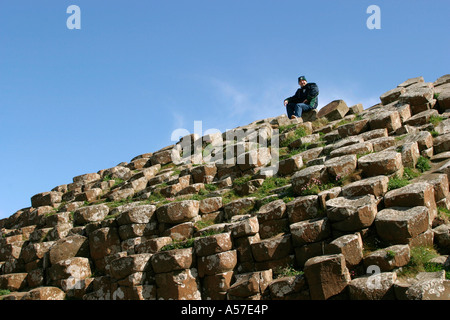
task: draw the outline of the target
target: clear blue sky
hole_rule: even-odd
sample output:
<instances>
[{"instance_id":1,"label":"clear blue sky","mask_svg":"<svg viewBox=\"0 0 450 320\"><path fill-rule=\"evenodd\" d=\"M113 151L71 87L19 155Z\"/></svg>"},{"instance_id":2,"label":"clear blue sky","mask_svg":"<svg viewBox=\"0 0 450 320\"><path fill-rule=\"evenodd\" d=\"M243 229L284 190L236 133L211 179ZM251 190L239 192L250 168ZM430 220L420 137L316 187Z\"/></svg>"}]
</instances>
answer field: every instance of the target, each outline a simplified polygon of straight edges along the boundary
<instances>
[{"instance_id":1,"label":"clear blue sky","mask_svg":"<svg viewBox=\"0 0 450 320\"><path fill-rule=\"evenodd\" d=\"M289 0L127 0L70 0L5 0L0 2L0 219L9 216L19 209L30 206L30 196L71 182L74 176L112 167L137 155L158 150L173 143L170 139L173 129L184 128L193 133L194 121L202 121L203 130L215 128L223 131L261 119L285 113L282 100L296 91L298 76L305 75L310 82L316 82L320 87L319 108L336 99L343 99L349 104L363 103L365 108L377 103L380 95L409 78L420 76L431 82L450 71L450 37L450 1L381 0L311 1ZM366 25L368 5L379 5L381 12L381 30L369 30ZM81 10L81 30L69 30L66 26L69 5L78 5Z\"/></svg>"}]
</instances>

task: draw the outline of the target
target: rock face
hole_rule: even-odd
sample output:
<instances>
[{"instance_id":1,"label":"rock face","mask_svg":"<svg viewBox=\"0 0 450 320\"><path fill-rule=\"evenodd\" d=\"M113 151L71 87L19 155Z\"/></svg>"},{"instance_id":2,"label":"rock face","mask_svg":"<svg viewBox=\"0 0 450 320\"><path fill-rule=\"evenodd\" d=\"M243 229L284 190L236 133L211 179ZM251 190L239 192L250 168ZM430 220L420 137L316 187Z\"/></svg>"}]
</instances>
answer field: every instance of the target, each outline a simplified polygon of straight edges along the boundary
<instances>
[{"instance_id":1,"label":"rock face","mask_svg":"<svg viewBox=\"0 0 450 320\"><path fill-rule=\"evenodd\" d=\"M286 115L261 120L221 133L187 135L174 145L137 156L114 167L76 176L66 184L31 196L31 207L21 209L0 223L0 300L61 300L65 299L100 300L305 300L309 299L392 300L450 300L449 287L450 220L449 216L450 132L450 76L446 75L428 83L421 77L409 79L381 95L379 104L366 109L361 104L349 107L343 100L335 100L299 119L287 119ZM417 262L418 254L429 259L423 262L438 271L414 274L411 265Z\"/></svg>"}]
</instances>

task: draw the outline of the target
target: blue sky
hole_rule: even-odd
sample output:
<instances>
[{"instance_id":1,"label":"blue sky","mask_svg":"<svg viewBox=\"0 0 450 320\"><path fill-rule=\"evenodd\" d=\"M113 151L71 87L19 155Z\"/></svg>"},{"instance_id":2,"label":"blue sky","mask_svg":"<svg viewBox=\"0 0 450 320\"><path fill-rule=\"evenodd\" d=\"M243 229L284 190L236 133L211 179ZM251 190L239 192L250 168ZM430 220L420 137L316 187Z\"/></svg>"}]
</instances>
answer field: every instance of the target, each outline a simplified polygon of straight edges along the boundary
<instances>
[{"instance_id":1,"label":"blue sky","mask_svg":"<svg viewBox=\"0 0 450 320\"><path fill-rule=\"evenodd\" d=\"M193 133L194 121L202 121L203 131L214 128L223 131L261 119L285 113L282 101L297 90L297 77L303 75L320 86L319 108L336 99L343 99L350 105L362 102L366 108L379 102L379 96L409 78L421 76L430 82L449 72L450 32L450 2L445 0L423 1L348 0L344 1L238 0L149 0L143 1L93 0L6 0L0 2L0 166L2 170L0 186L0 220L29 205L32 195L72 182L74 176L106 169L144 153L153 152L173 143L170 138L175 129L184 128ZM370 15L365 12L370 5L378 5L381 10L381 30L369 30L365 24ZM70 15L65 12L71 4L81 8L81 30L68 30L66 22Z\"/></svg>"}]
</instances>

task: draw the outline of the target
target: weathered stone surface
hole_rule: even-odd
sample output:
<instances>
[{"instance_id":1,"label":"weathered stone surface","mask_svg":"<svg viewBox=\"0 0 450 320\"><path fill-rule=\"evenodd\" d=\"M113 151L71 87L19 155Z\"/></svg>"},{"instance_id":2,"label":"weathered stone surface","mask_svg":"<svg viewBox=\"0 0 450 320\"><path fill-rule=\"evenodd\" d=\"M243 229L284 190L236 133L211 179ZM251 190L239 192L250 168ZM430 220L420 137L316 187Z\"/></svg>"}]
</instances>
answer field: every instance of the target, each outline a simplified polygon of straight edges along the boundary
<instances>
[{"instance_id":1,"label":"weathered stone surface","mask_svg":"<svg viewBox=\"0 0 450 320\"><path fill-rule=\"evenodd\" d=\"M367 177L370 177L382 175L388 175L393 174L403 169L401 153L394 151L384 151L365 155L358 159L358 168L362 169L363 175Z\"/></svg>"},{"instance_id":2,"label":"weathered stone surface","mask_svg":"<svg viewBox=\"0 0 450 320\"><path fill-rule=\"evenodd\" d=\"M439 95L437 100L439 104L439 109L442 113L443 112L447 110L450 109L450 90L448 87L447 90L444 90L440 91Z\"/></svg>"},{"instance_id":3,"label":"weathered stone surface","mask_svg":"<svg viewBox=\"0 0 450 320\"><path fill-rule=\"evenodd\" d=\"M415 167L420 156L420 154L419 147L417 142L413 142L411 143L407 143L403 144L401 149L402 163L404 167L415 168Z\"/></svg>"},{"instance_id":4,"label":"weathered stone surface","mask_svg":"<svg viewBox=\"0 0 450 320\"><path fill-rule=\"evenodd\" d=\"M191 171L192 178L194 183L209 183L208 179L210 179L207 177L215 177L217 173L217 168L215 164L211 163L212 164L207 164L200 166L194 167Z\"/></svg>"},{"instance_id":5,"label":"weathered stone surface","mask_svg":"<svg viewBox=\"0 0 450 320\"><path fill-rule=\"evenodd\" d=\"M95 182L101 179L101 176L97 173L90 173L86 174L80 175L72 178L74 183L81 182L82 184L86 184L90 183Z\"/></svg>"},{"instance_id":6,"label":"weathered stone surface","mask_svg":"<svg viewBox=\"0 0 450 320\"><path fill-rule=\"evenodd\" d=\"M331 223L333 229L341 231L356 231L370 226L373 222L377 214L377 201L373 195L368 195L364 196L349 198L340 197L333 199L326 201L327 211L327 216Z\"/></svg>"},{"instance_id":7,"label":"weathered stone surface","mask_svg":"<svg viewBox=\"0 0 450 320\"><path fill-rule=\"evenodd\" d=\"M156 300L156 287L153 285L138 285L130 286L120 285L113 291L112 296L112 300L119 300L117 301L126 300Z\"/></svg>"},{"instance_id":8,"label":"weathered stone surface","mask_svg":"<svg viewBox=\"0 0 450 320\"><path fill-rule=\"evenodd\" d=\"M234 189L238 195L242 196L246 196L251 194L257 191L259 187L261 187L264 181L264 179L253 179L243 184L241 184L234 186Z\"/></svg>"},{"instance_id":9,"label":"weathered stone surface","mask_svg":"<svg viewBox=\"0 0 450 320\"><path fill-rule=\"evenodd\" d=\"M258 211L257 216L258 220L260 223L266 221L280 219L282 219L287 215L286 210L286 205L284 201L280 199L281 200L276 200L266 204L261 207Z\"/></svg>"},{"instance_id":10,"label":"weathered stone surface","mask_svg":"<svg viewBox=\"0 0 450 320\"><path fill-rule=\"evenodd\" d=\"M26 264L36 260L43 259L55 243L54 241L46 241L48 242L33 243L29 243L23 247L20 253L20 259L22 259Z\"/></svg>"},{"instance_id":11,"label":"weathered stone surface","mask_svg":"<svg viewBox=\"0 0 450 320\"><path fill-rule=\"evenodd\" d=\"M162 222L172 224L187 222L199 215L199 201L195 200L185 200L178 202L173 202L159 207L156 211L157 218L160 223Z\"/></svg>"},{"instance_id":12,"label":"weathered stone surface","mask_svg":"<svg viewBox=\"0 0 450 320\"><path fill-rule=\"evenodd\" d=\"M234 216L241 215L246 213L253 209L256 203L256 198L251 197L247 197L247 198L238 199L231 202L225 205L224 206L224 210L226 218L228 219Z\"/></svg>"},{"instance_id":13,"label":"weathered stone surface","mask_svg":"<svg viewBox=\"0 0 450 320\"><path fill-rule=\"evenodd\" d=\"M162 234L163 236L167 236L171 237L174 241L183 241L187 239L192 238L195 232L195 226L193 222L187 222L183 223L177 224L170 228L165 230Z\"/></svg>"},{"instance_id":14,"label":"weathered stone surface","mask_svg":"<svg viewBox=\"0 0 450 320\"><path fill-rule=\"evenodd\" d=\"M316 218L320 216L318 198L319 196L313 195L308 196L298 197L286 204L286 210L290 223L294 223L310 219Z\"/></svg>"},{"instance_id":15,"label":"weathered stone surface","mask_svg":"<svg viewBox=\"0 0 450 320\"><path fill-rule=\"evenodd\" d=\"M236 279L235 283L231 286L227 292L228 294L228 298L231 299L241 298L241 299L264 293L267 289L273 279L272 276L272 270L264 270L266 271L253 272L236 275Z\"/></svg>"},{"instance_id":16,"label":"weathered stone surface","mask_svg":"<svg viewBox=\"0 0 450 320\"><path fill-rule=\"evenodd\" d=\"M231 286L232 281L234 272L233 271L230 271L203 277L203 287L202 298L208 300L226 300L226 294L228 290Z\"/></svg>"},{"instance_id":17,"label":"weathered stone surface","mask_svg":"<svg viewBox=\"0 0 450 320\"><path fill-rule=\"evenodd\" d=\"M331 234L331 226L328 218L316 218L318 219L313 219L299 222L291 224L290 227L292 238L293 245L298 247L309 243L318 242L329 237Z\"/></svg>"},{"instance_id":18,"label":"weathered stone surface","mask_svg":"<svg viewBox=\"0 0 450 320\"><path fill-rule=\"evenodd\" d=\"M333 158L325 162L325 166L330 176L336 178L341 178L349 175L355 171L357 167L357 157L354 153L353 155L349 155L338 157Z\"/></svg>"},{"instance_id":19,"label":"weathered stone surface","mask_svg":"<svg viewBox=\"0 0 450 320\"><path fill-rule=\"evenodd\" d=\"M54 284L58 284L58 280L71 279L75 282L83 280L91 276L92 272L91 273L90 263L88 258L78 257L74 257L64 260L62 260L52 265L48 273L49 278Z\"/></svg>"},{"instance_id":20,"label":"weathered stone surface","mask_svg":"<svg viewBox=\"0 0 450 320\"><path fill-rule=\"evenodd\" d=\"M302 157L303 163L305 163L322 155L323 151L323 147L317 147L315 148L309 149L305 151L300 153L299 155Z\"/></svg>"},{"instance_id":21,"label":"weathered stone surface","mask_svg":"<svg viewBox=\"0 0 450 320\"><path fill-rule=\"evenodd\" d=\"M409 143L417 142L419 149L420 153L421 152L432 147L433 147L433 138L430 132L426 131L420 131L418 132L409 134L403 139L401 140L402 144Z\"/></svg>"},{"instance_id":22,"label":"weathered stone surface","mask_svg":"<svg viewBox=\"0 0 450 320\"><path fill-rule=\"evenodd\" d=\"M299 170L303 167L303 162L301 153L290 158L283 160L279 162L279 166L278 173L282 175L290 175Z\"/></svg>"},{"instance_id":23,"label":"weathered stone surface","mask_svg":"<svg viewBox=\"0 0 450 320\"><path fill-rule=\"evenodd\" d=\"M376 176L353 182L343 187L342 188L342 197L353 197L366 195L371 194L377 197L383 196L388 190L388 186L389 178L383 175L379 175L381 176Z\"/></svg>"},{"instance_id":24,"label":"weathered stone surface","mask_svg":"<svg viewBox=\"0 0 450 320\"><path fill-rule=\"evenodd\" d=\"M344 124L340 126L337 128L339 135L343 138L351 136L355 136L360 134L368 130L369 130L369 120L367 119L362 119L362 120L350 122L351 123Z\"/></svg>"},{"instance_id":25,"label":"weathered stone surface","mask_svg":"<svg viewBox=\"0 0 450 320\"><path fill-rule=\"evenodd\" d=\"M3 244L0 248L0 261L5 261L9 258L19 259L24 242L25 241L17 241L11 243Z\"/></svg>"},{"instance_id":26,"label":"weathered stone surface","mask_svg":"<svg viewBox=\"0 0 450 320\"><path fill-rule=\"evenodd\" d=\"M76 235L72 236L69 236L65 238L61 239L54 243L49 251L50 264L54 264L60 261L75 257L89 257L89 242L88 238L80 235Z\"/></svg>"},{"instance_id":27,"label":"weathered stone surface","mask_svg":"<svg viewBox=\"0 0 450 320\"><path fill-rule=\"evenodd\" d=\"M297 276L289 276L275 279L269 284L270 295L271 300L309 300L309 293L307 289L306 281L304 275L299 275Z\"/></svg>"},{"instance_id":28,"label":"weathered stone surface","mask_svg":"<svg viewBox=\"0 0 450 320\"><path fill-rule=\"evenodd\" d=\"M369 254L364 257L364 264L366 268L373 265L379 267L382 272L385 272L407 265L410 260L410 249L408 245L395 245L380 249L379 249Z\"/></svg>"},{"instance_id":29,"label":"weathered stone surface","mask_svg":"<svg viewBox=\"0 0 450 320\"><path fill-rule=\"evenodd\" d=\"M251 246L252 244L260 241L261 239L259 233L255 233L257 234L245 237L235 238L234 239L234 246L237 251L238 256L238 260L241 264L246 262L253 263L254 261L252 253Z\"/></svg>"},{"instance_id":30,"label":"weathered stone surface","mask_svg":"<svg viewBox=\"0 0 450 320\"><path fill-rule=\"evenodd\" d=\"M223 204L222 199L222 197L210 197L212 198L207 198L200 201L199 205L199 209L201 214L206 214L211 213L217 211L222 208Z\"/></svg>"},{"instance_id":31,"label":"weathered stone surface","mask_svg":"<svg viewBox=\"0 0 450 320\"><path fill-rule=\"evenodd\" d=\"M92 188L75 196L75 201L92 202L98 199L99 199L102 194L102 189L98 188Z\"/></svg>"},{"instance_id":32,"label":"weathered stone surface","mask_svg":"<svg viewBox=\"0 0 450 320\"><path fill-rule=\"evenodd\" d=\"M438 279L425 279L427 280L419 281L410 287L406 292L406 296L408 300L450 300L450 280Z\"/></svg>"},{"instance_id":33,"label":"weathered stone surface","mask_svg":"<svg viewBox=\"0 0 450 320\"><path fill-rule=\"evenodd\" d=\"M286 230L289 230L289 220L285 218L283 219L269 220L262 222L260 222L259 227L259 234L261 238L261 239L265 239L273 237L282 233L286 232Z\"/></svg>"},{"instance_id":34,"label":"weathered stone surface","mask_svg":"<svg viewBox=\"0 0 450 320\"><path fill-rule=\"evenodd\" d=\"M450 119L446 119L442 121L438 123L438 125L434 127L434 130L438 133L442 135L445 134L450 133Z\"/></svg>"},{"instance_id":35,"label":"weathered stone surface","mask_svg":"<svg viewBox=\"0 0 450 320\"><path fill-rule=\"evenodd\" d=\"M49 191L51 192L46 192L37 194L32 197L31 200L31 206L35 208L43 206L52 206L58 204L62 202L62 193L54 191Z\"/></svg>"},{"instance_id":36,"label":"weathered stone surface","mask_svg":"<svg viewBox=\"0 0 450 320\"><path fill-rule=\"evenodd\" d=\"M167 245L173 242L173 239L170 237L156 237L158 238L149 239L140 243L140 244L136 245L135 250L137 254L144 253L155 253L157 252L166 245Z\"/></svg>"},{"instance_id":37,"label":"weathered stone surface","mask_svg":"<svg viewBox=\"0 0 450 320\"><path fill-rule=\"evenodd\" d=\"M325 255L312 258L305 263L304 270L306 278L310 291L311 299L316 300L325 300L342 292L347 286L350 283L351 279L350 275L345 263L345 257L341 254L337 254L333 255Z\"/></svg>"},{"instance_id":38,"label":"weathered stone surface","mask_svg":"<svg viewBox=\"0 0 450 320\"><path fill-rule=\"evenodd\" d=\"M370 140L366 141L371 143L373 147L373 151L375 152L379 152L396 145L396 139L393 137L380 137L382 138L377 138Z\"/></svg>"},{"instance_id":39,"label":"weathered stone surface","mask_svg":"<svg viewBox=\"0 0 450 320\"><path fill-rule=\"evenodd\" d=\"M361 261L363 257L363 242L360 233L354 233L356 234L345 235L338 238L329 243L325 248L325 254L343 254L345 258L346 265L350 267L358 265Z\"/></svg>"},{"instance_id":40,"label":"weathered stone surface","mask_svg":"<svg viewBox=\"0 0 450 320\"><path fill-rule=\"evenodd\" d=\"M153 233L152 231L156 229L156 224L154 223L149 223L147 224L128 224L119 226L118 230L119 234L121 240L126 240L134 238L139 237L150 235Z\"/></svg>"},{"instance_id":41,"label":"weathered stone surface","mask_svg":"<svg viewBox=\"0 0 450 320\"><path fill-rule=\"evenodd\" d=\"M109 228L101 228L94 231L89 235L89 241L90 253L91 257L95 260L100 259L108 255L120 252L121 248L119 235L116 228Z\"/></svg>"},{"instance_id":42,"label":"weathered stone surface","mask_svg":"<svg viewBox=\"0 0 450 320\"><path fill-rule=\"evenodd\" d=\"M251 236L257 234L259 230L259 225L258 218L256 217L250 217L252 218L247 218L234 223L233 224L229 226L229 231L230 230L233 237L234 238L238 238L242 237Z\"/></svg>"},{"instance_id":43,"label":"weathered stone surface","mask_svg":"<svg viewBox=\"0 0 450 320\"><path fill-rule=\"evenodd\" d=\"M243 171L245 171L252 168L264 166L271 161L271 154L269 149L265 147L253 150L251 150L237 157L236 161L239 167Z\"/></svg>"},{"instance_id":44,"label":"weathered stone surface","mask_svg":"<svg viewBox=\"0 0 450 320\"><path fill-rule=\"evenodd\" d=\"M406 88L412 86L410 85L419 84L423 84L424 82L424 78L421 76L417 77L408 79L397 86L400 87Z\"/></svg>"},{"instance_id":45,"label":"weathered stone surface","mask_svg":"<svg viewBox=\"0 0 450 320\"><path fill-rule=\"evenodd\" d=\"M381 239L394 244L408 244L409 239L413 238L426 231L429 226L429 216L427 207L423 206L417 206L412 208L398 207L389 208L381 210L376 216L375 223L377 233Z\"/></svg>"},{"instance_id":46,"label":"weathered stone surface","mask_svg":"<svg viewBox=\"0 0 450 320\"><path fill-rule=\"evenodd\" d=\"M360 134L358 137L363 139L364 141L368 141L373 139L385 137L388 137L388 132L386 128L380 128L382 129L377 129L368 131Z\"/></svg>"},{"instance_id":47,"label":"weathered stone surface","mask_svg":"<svg viewBox=\"0 0 450 320\"><path fill-rule=\"evenodd\" d=\"M433 94L434 92L432 88L426 87L417 86L413 88L412 87L410 88L398 98L401 102L409 104L411 107L412 114L414 114L419 113L414 111L414 107L416 106L420 106L429 103L432 99L433 101Z\"/></svg>"},{"instance_id":48,"label":"weathered stone surface","mask_svg":"<svg viewBox=\"0 0 450 320\"><path fill-rule=\"evenodd\" d=\"M29 291L23 296L21 300L64 300L66 295L63 290L60 289L56 287L38 287L40 288L36 288Z\"/></svg>"},{"instance_id":49,"label":"weathered stone surface","mask_svg":"<svg viewBox=\"0 0 450 320\"><path fill-rule=\"evenodd\" d=\"M228 251L232 249L233 245L230 232L227 232L199 238L195 240L194 245L195 252L198 257L209 256L218 253Z\"/></svg>"},{"instance_id":50,"label":"weathered stone surface","mask_svg":"<svg viewBox=\"0 0 450 320\"><path fill-rule=\"evenodd\" d=\"M14 273L10 274L0 275L0 289L12 291L18 291L26 287L27 282L26 281L27 275L29 274L25 273Z\"/></svg>"},{"instance_id":51,"label":"weathered stone surface","mask_svg":"<svg viewBox=\"0 0 450 320\"><path fill-rule=\"evenodd\" d=\"M369 142L361 142L363 143L359 143L350 145L336 149L332 150L330 153L330 157L338 157L346 155L358 154L362 155L368 153L373 152L373 147L371 143Z\"/></svg>"},{"instance_id":52,"label":"weathered stone surface","mask_svg":"<svg viewBox=\"0 0 450 320\"><path fill-rule=\"evenodd\" d=\"M320 139L320 135L318 134L312 134L305 136L298 139L294 141L289 144L289 148L292 149L300 148L301 146L313 143L319 140Z\"/></svg>"},{"instance_id":53,"label":"weathered stone surface","mask_svg":"<svg viewBox=\"0 0 450 320\"><path fill-rule=\"evenodd\" d=\"M433 143L434 151L436 154L448 151L450 151L450 133L446 133L448 134L441 135L433 139Z\"/></svg>"},{"instance_id":54,"label":"weathered stone surface","mask_svg":"<svg viewBox=\"0 0 450 320\"><path fill-rule=\"evenodd\" d=\"M390 191L384 195L384 202L386 207L405 207L424 206L428 208L429 212L430 224L437 213L434 191L434 189L432 185L426 182L418 182L407 185L401 188Z\"/></svg>"},{"instance_id":55,"label":"weathered stone surface","mask_svg":"<svg viewBox=\"0 0 450 320\"><path fill-rule=\"evenodd\" d=\"M128 168L120 165L104 170L102 170L100 174L102 178L114 179L117 178L122 180L126 180L130 179L132 175L132 171Z\"/></svg>"},{"instance_id":56,"label":"weathered stone surface","mask_svg":"<svg viewBox=\"0 0 450 320\"><path fill-rule=\"evenodd\" d=\"M330 121L338 120L344 118L344 116L348 113L349 109L345 101L341 100L335 100L320 109L317 115L318 119L324 117Z\"/></svg>"},{"instance_id":57,"label":"weathered stone surface","mask_svg":"<svg viewBox=\"0 0 450 320\"><path fill-rule=\"evenodd\" d=\"M151 156L150 160L152 165L156 165L158 164L162 165L173 162L174 160L178 159L179 155L178 150L175 148L171 148L166 150L156 152Z\"/></svg>"},{"instance_id":58,"label":"weathered stone surface","mask_svg":"<svg viewBox=\"0 0 450 320\"><path fill-rule=\"evenodd\" d=\"M407 120L406 120L404 124L407 125L416 126L420 126L429 123L431 117L439 115L438 111L434 109L423 111L421 112L416 114Z\"/></svg>"},{"instance_id":59,"label":"weathered stone surface","mask_svg":"<svg viewBox=\"0 0 450 320\"><path fill-rule=\"evenodd\" d=\"M191 268L193 269L181 270L156 274L155 278L157 287L157 300L200 300L201 298L200 286L198 280L198 274L196 268Z\"/></svg>"},{"instance_id":60,"label":"weathered stone surface","mask_svg":"<svg viewBox=\"0 0 450 320\"><path fill-rule=\"evenodd\" d=\"M110 265L110 273L114 279L123 279L129 276L134 273L139 272L144 272L148 270L151 270L150 261L152 254L148 253L144 253L140 254L137 254L121 257L112 261Z\"/></svg>"},{"instance_id":61,"label":"weathered stone surface","mask_svg":"<svg viewBox=\"0 0 450 320\"><path fill-rule=\"evenodd\" d=\"M388 132L392 132L396 130L402 126L402 125L399 113L396 111L381 111L377 113L370 119L369 124L371 130L387 128Z\"/></svg>"},{"instance_id":62,"label":"weathered stone surface","mask_svg":"<svg viewBox=\"0 0 450 320\"><path fill-rule=\"evenodd\" d=\"M447 175L446 174L434 173L428 173L430 174L425 174L419 177L416 181L419 182L424 182L429 184L433 186L434 191L435 201L437 202L442 199L446 198L449 194L449 180Z\"/></svg>"},{"instance_id":63,"label":"weathered stone surface","mask_svg":"<svg viewBox=\"0 0 450 320\"><path fill-rule=\"evenodd\" d=\"M395 101L399 99L400 95L406 92L406 89L403 87L398 87L388 91L379 97L383 105L386 105Z\"/></svg>"},{"instance_id":64,"label":"weathered stone surface","mask_svg":"<svg viewBox=\"0 0 450 320\"><path fill-rule=\"evenodd\" d=\"M369 276L357 278L351 281L348 286L349 295L351 300L395 300L394 288L394 284L397 278L396 273L392 272L385 272Z\"/></svg>"},{"instance_id":65,"label":"weathered stone surface","mask_svg":"<svg viewBox=\"0 0 450 320\"><path fill-rule=\"evenodd\" d=\"M362 104L360 103L357 104L349 107L349 112L346 114L350 115L353 114L358 114L364 111L364 108Z\"/></svg>"},{"instance_id":66,"label":"weathered stone surface","mask_svg":"<svg viewBox=\"0 0 450 320\"><path fill-rule=\"evenodd\" d=\"M262 240L251 245L253 256L255 261L259 262L263 261L280 259L292 253L293 250L290 233L285 235Z\"/></svg>"},{"instance_id":67,"label":"weathered stone surface","mask_svg":"<svg viewBox=\"0 0 450 320\"><path fill-rule=\"evenodd\" d=\"M338 187L340 186L325 190L319 193L318 196L319 203L322 214L323 215L325 215L325 211L321 209L326 209L326 201L339 197L341 194L342 187Z\"/></svg>"},{"instance_id":68,"label":"weathered stone surface","mask_svg":"<svg viewBox=\"0 0 450 320\"><path fill-rule=\"evenodd\" d=\"M60 225L69 224L71 219L70 212L59 212L52 215L46 217L45 222L46 226L49 227L55 227Z\"/></svg>"},{"instance_id":69,"label":"weathered stone surface","mask_svg":"<svg viewBox=\"0 0 450 320\"><path fill-rule=\"evenodd\" d=\"M96 222L101 221L108 215L109 211L109 207L103 204L98 204L100 205L94 205L80 208L74 211L74 223L80 225L86 224L92 222Z\"/></svg>"},{"instance_id":70,"label":"weathered stone surface","mask_svg":"<svg viewBox=\"0 0 450 320\"><path fill-rule=\"evenodd\" d=\"M156 210L156 205L143 205L141 206L137 206L126 211L121 213L116 219L116 220L119 225L134 224L144 224L150 222Z\"/></svg>"},{"instance_id":71,"label":"weathered stone surface","mask_svg":"<svg viewBox=\"0 0 450 320\"><path fill-rule=\"evenodd\" d=\"M177 249L165 251L161 251L154 254L151 258L151 263L154 273L165 273L180 270L186 269L190 269L194 265L195 261L195 255L193 255L193 248L188 248L184 249Z\"/></svg>"},{"instance_id":72,"label":"weathered stone surface","mask_svg":"<svg viewBox=\"0 0 450 320\"><path fill-rule=\"evenodd\" d=\"M342 147L353 145L359 143L363 143L364 141L364 139L360 136L351 136L344 138L333 144L333 149L338 149Z\"/></svg>"},{"instance_id":73,"label":"weathered stone surface","mask_svg":"<svg viewBox=\"0 0 450 320\"><path fill-rule=\"evenodd\" d=\"M450 254L450 225L446 224L443 224L433 229L434 239L434 241L444 253Z\"/></svg>"},{"instance_id":74,"label":"weathered stone surface","mask_svg":"<svg viewBox=\"0 0 450 320\"><path fill-rule=\"evenodd\" d=\"M322 182L326 182L328 179L327 171L324 165L315 165L317 166L312 166L304 169L297 172L292 176L291 181L293 189L296 194L300 195L304 189L308 184L315 183L318 181Z\"/></svg>"},{"instance_id":75,"label":"weathered stone surface","mask_svg":"<svg viewBox=\"0 0 450 320\"><path fill-rule=\"evenodd\" d=\"M200 277L203 277L207 275L212 275L221 273L233 270L237 263L237 250L231 250L229 251L221 252L206 256L203 256L198 259L198 272Z\"/></svg>"}]
</instances>

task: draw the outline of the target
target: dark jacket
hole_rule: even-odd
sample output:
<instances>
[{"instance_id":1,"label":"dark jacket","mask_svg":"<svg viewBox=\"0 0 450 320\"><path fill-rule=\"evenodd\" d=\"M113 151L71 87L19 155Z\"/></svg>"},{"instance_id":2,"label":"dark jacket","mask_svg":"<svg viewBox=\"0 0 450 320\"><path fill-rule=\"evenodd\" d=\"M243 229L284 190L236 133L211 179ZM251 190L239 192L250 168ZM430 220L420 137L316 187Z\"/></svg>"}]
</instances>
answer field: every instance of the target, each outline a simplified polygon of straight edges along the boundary
<instances>
[{"instance_id":1,"label":"dark jacket","mask_svg":"<svg viewBox=\"0 0 450 320\"><path fill-rule=\"evenodd\" d=\"M314 83L308 83L302 88L300 88L296 91L295 95L284 100L288 100L288 103L302 103L306 100L307 100L306 104L307 104L314 108L317 108L318 104L318 98L319 90L318 86Z\"/></svg>"}]
</instances>

